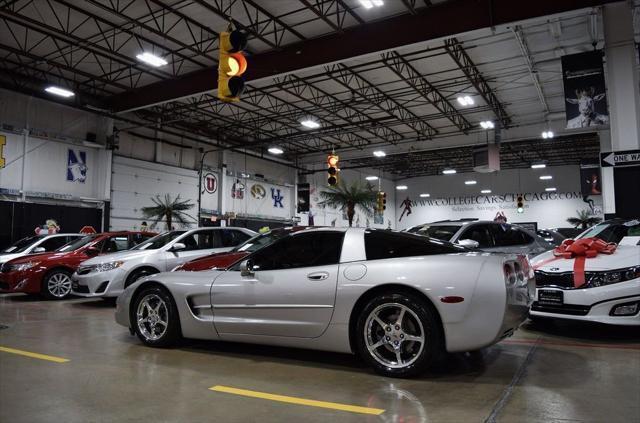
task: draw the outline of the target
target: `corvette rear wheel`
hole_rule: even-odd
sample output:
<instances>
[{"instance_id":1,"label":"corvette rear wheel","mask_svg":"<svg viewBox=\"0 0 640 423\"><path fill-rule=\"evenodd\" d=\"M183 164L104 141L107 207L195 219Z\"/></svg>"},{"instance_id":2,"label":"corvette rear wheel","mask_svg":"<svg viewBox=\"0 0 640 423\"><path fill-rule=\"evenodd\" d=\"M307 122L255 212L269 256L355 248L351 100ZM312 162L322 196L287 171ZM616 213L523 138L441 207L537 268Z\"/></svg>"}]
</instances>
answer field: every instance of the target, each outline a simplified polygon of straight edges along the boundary
<instances>
[{"instance_id":1,"label":"corvette rear wheel","mask_svg":"<svg viewBox=\"0 0 640 423\"><path fill-rule=\"evenodd\" d=\"M168 347L176 344L180 337L180 333L177 308L172 298L165 290L158 287L145 288L137 297L132 307L132 322L135 331L139 339L146 345L157 347Z\"/></svg>"},{"instance_id":2,"label":"corvette rear wheel","mask_svg":"<svg viewBox=\"0 0 640 423\"><path fill-rule=\"evenodd\" d=\"M46 298L58 300L67 298L71 293L72 282L71 279L71 272L63 269L54 269L44 277L42 289L42 293Z\"/></svg>"},{"instance_id":3,"label":"corvette rear wheel","mask_svg":"<svg viewBox=\"0 0 640 423\"><path fill-rule=\"evenodd\" d=\"M389 294L381 295L373 299L365 306L360 315L357 324L357 343L359 354L372 365L377 372L385 376L396 377L407 377L419 375L425 371L433 362L442 348L442 337L441 330L433 309L419 298L409 294Z\"/></svg>"}]
</instances>

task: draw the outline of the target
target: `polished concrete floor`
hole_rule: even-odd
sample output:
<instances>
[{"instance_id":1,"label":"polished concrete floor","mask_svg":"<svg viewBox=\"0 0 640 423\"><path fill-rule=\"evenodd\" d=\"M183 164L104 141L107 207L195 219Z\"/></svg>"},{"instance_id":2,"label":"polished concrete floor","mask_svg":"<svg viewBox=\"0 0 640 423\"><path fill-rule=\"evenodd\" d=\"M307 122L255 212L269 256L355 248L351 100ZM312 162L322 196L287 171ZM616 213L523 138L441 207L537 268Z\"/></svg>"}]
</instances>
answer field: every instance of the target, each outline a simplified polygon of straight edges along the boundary
<instances>
[{"instance_id":1,"label":"polished concrete floor","mask_svg":"<svg viewBox=\"0 0 640 423\"><path fill-rule=\"evenodd\" d=\"M640 331L627 328L572 324L559 324L542 329L528 323L512 338L479 353L449 355L438 368L418 379L402 380L378 377L351 355L213 342L189 341L179 348L164 350L144 347L113 319L114 305L100 300L43 301L25 296L0 296L0 354L0 422L205 422L434 422L640 422ZM209 390L216 385L306 399L366 407L385 410L382 414L374 415L248 397ZM7 348L59 357L70 361L59 363L7 352Z\"/></svg>"}]
</instances>

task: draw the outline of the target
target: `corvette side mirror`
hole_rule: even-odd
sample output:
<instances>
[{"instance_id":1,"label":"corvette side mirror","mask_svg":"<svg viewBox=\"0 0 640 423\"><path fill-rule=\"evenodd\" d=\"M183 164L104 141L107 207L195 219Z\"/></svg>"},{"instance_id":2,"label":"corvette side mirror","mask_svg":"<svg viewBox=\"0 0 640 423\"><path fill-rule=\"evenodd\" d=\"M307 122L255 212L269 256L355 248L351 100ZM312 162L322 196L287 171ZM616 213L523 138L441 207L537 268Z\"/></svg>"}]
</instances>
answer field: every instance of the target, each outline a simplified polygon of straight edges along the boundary
<instances>
[{"instance_id":1,"label":"corvette side mirror","mask_svg":"<svg viewBox=\"0 0 640 423\"><path fill-rule=\"evenodd\" d=\"M456 242L460 245L469 248L474 249L479 247L479 242L469 239L463 239Z\"/></svg>"},{"instance_id":2,"label":"corvette side mirror","mask_svg":"<svg viewBox=\"0 0 640 423\"><path fill-rule=\"evenodd\" d=\"M176 242L170 249L170 251L175 252L181 251L186 249L186 245L184 243Z\"/></svg>"},{"instance_id":3,"label":"corvette side mirror","mask_svg":"<svg viewBox=\"0 0 640 423\"><path fill-rule=\"evenodd\" d=\"M43 247L37 247L33 249L33 253L41 253L46 252L46 249Z\"/></svg>"},{"instance_id":4,"label":"corvette side mirror","mask_svg":"<svg viewBox=\"0 0 640 423\"><path fill-rule=\"evenodd\" d=\"M253 265L252 260L247 259L247 260L242 261L240 264L240 268L241 276L244 277L253 277L255 274L253 270Z\"/></svg>"}]
</instances>

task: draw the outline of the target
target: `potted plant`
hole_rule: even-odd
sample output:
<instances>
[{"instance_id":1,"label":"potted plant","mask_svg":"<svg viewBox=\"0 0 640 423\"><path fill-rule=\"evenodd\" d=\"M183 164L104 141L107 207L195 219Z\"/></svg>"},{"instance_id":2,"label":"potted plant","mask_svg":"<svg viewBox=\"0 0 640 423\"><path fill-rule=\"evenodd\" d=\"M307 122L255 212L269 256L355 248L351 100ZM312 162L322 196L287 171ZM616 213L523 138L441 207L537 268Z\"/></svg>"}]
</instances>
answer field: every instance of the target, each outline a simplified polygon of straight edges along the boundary
<instances>
[{"instance_id":1,"label":"potted plant","mask_svg":"<svg viewBox=\"0 0 640 423\"><path fill-rule=\"evenodd\" d=\"M166 194L163 199L159 194L151 198L154 206L143 207L141 210L145 218L149 219L154 221L153 226L162 220L166 220L168 230L172 230L173 226L172 225L174 220L183 226L187 225L191 221L196 220L185 212L195 206L188 200L181 200L180 195L171 200L170 194Z\"/></svg>"},{"instance_id":2,"label":"potted plant","mask_svg":"<svg viewBox=\"0 0 640 423\"><path fill-rule=\"evenodd\" d=\"M577 228L586 229L601 222L602 220L600 217L592 215L588 209L584 209L582 210L576 210L577 217L571 217L567 219L567 222Z\"/></svg>"},{"instance_id":3,"label":"potted plant","mask_svg":"<svg viewBox=\"0 0 640 423\"><path fill-rule=\"evenodd\" d=\"M376 199L376 193L370 184L363 184L359 181L357 181L348 186L344 181L339 183L333 187L329 187L328 191L323 191L319 194L322 200L319 204L321 206L329 206L337 209L341 211L345 211L349 222L349 227L352 227L354 217L356 208L363 212L366 216L372 217Z\"/></svg>"}]
</instances>

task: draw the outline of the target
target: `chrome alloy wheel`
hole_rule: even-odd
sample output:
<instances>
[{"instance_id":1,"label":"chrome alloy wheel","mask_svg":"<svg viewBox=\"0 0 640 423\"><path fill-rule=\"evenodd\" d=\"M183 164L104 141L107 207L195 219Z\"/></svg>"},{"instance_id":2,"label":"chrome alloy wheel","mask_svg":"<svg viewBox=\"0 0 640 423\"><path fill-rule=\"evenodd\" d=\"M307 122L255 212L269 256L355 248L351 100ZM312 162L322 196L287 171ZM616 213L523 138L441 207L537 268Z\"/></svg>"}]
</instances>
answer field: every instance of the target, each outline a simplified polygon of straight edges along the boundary
<instances>
[{"instance_id":1,"label":"chrome alloy wheel","mask_svg":"<svg viewBox=\"0 0 640 423\"><path fill-rule=\"evenodd\" d=\"M405 305L397 303L386 303L378 306L368 316L365 325L365 335L366 346L369 352L374 359L385 366L396 369L407 367L416 361L424 349L426 337L422 323L415 312Z\"/></svg>"},{"instance_id":2,"label":"chrome alloy wheel","mask_svg":"<svg viewBox=\"0 0 640 423\"><path fill-rule=\"evenodd\" d=\"M64 273L55 273L48 278L47 283L47 289L49 293L53 296L57 298L63 298L68 295L71 291L72 282L70 277Z\"/></svg>"},{"instance_id":3,"label":"chrome alloy wheel","mask_svg":"<svg viewBox=\"0 0 640 423\"><path fill-rule=\"evenodd\" d=\"M159 296L155 294L148 294L139 302L136 313L137 321L137 325L140 333L146 340L151 341L157 340L163 336L167 330L168 326L168 307L164 300Z\"/></svg>"}]
</instances>

